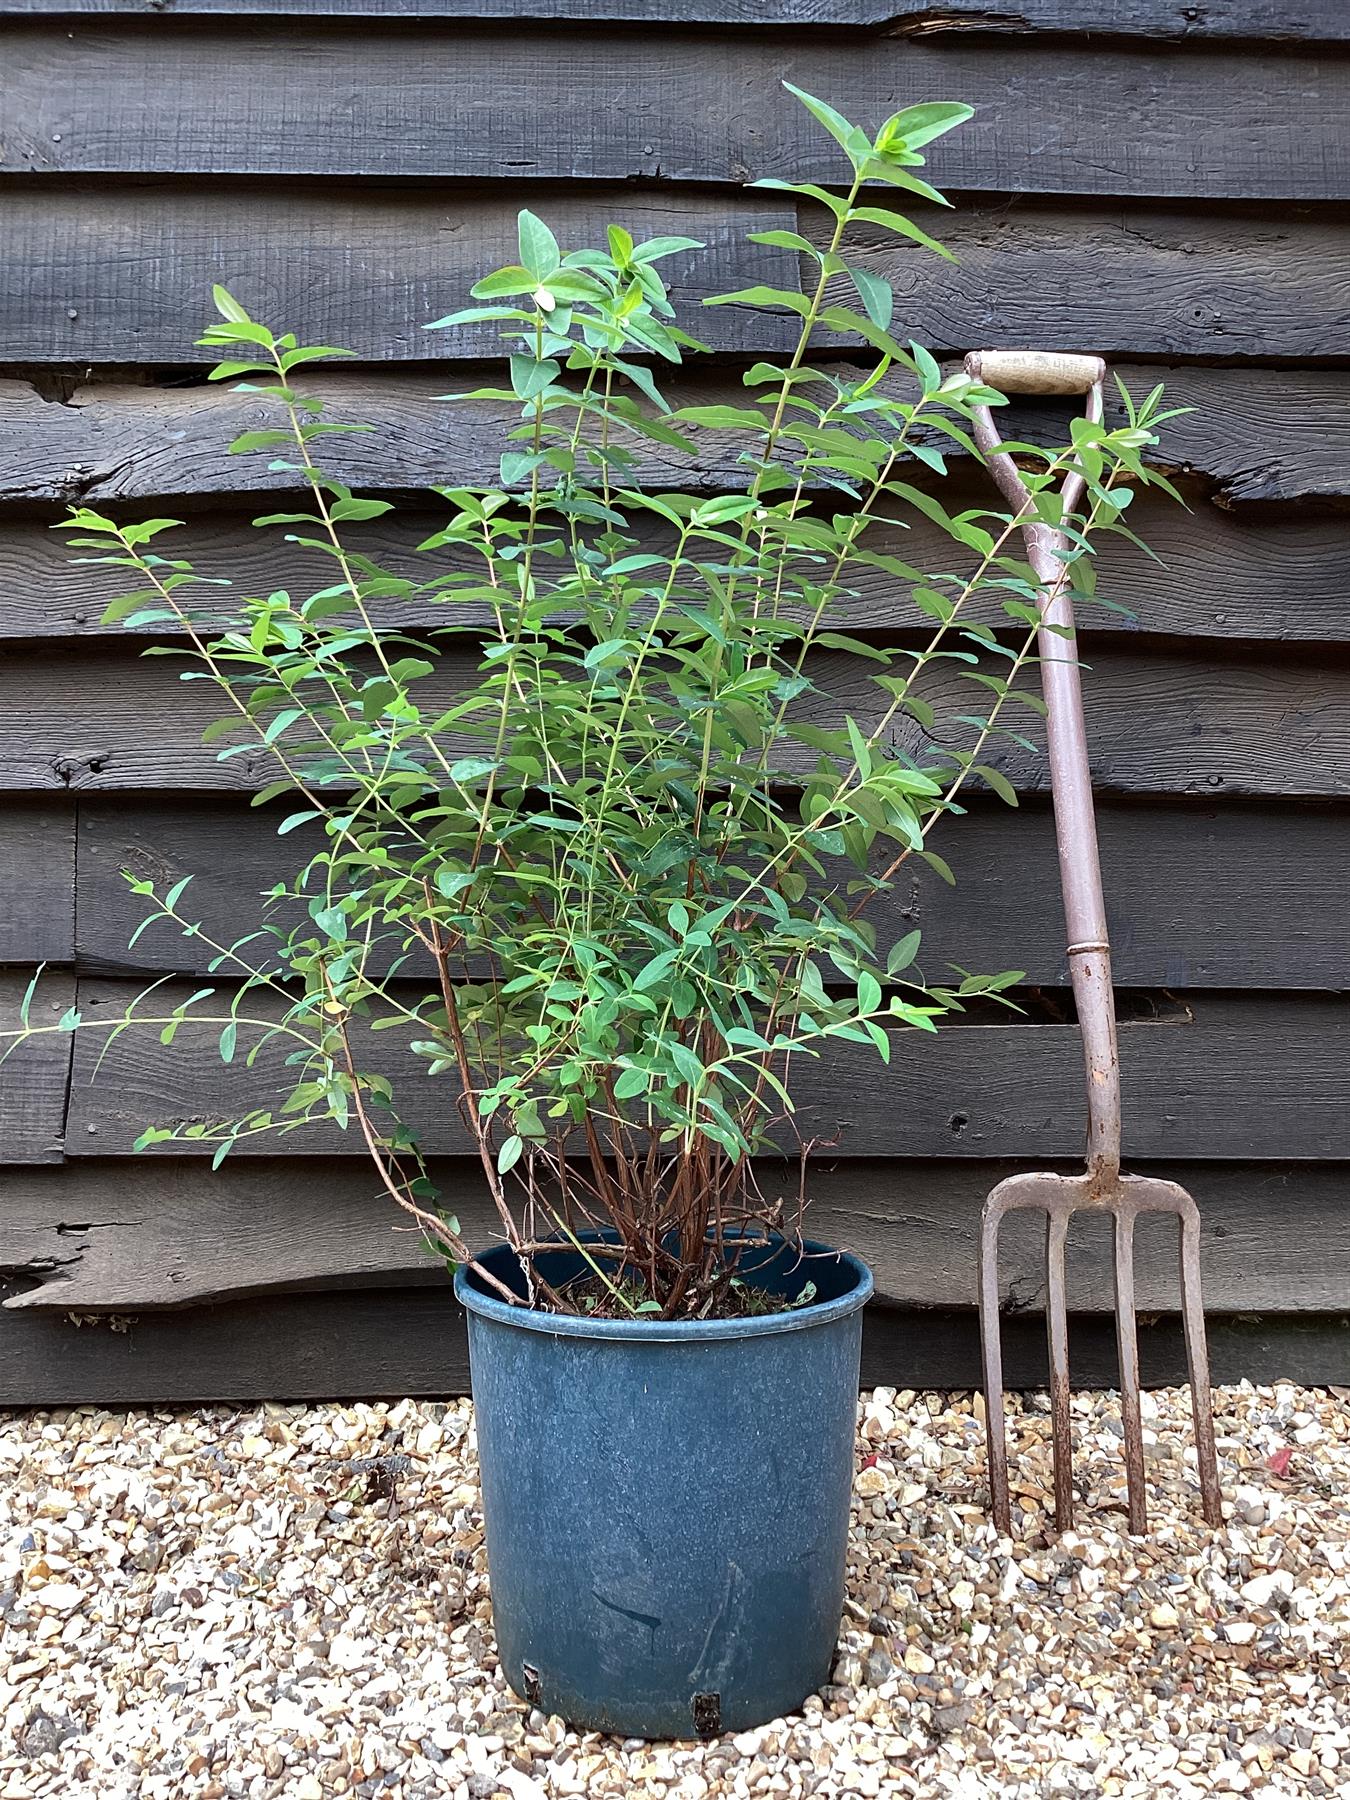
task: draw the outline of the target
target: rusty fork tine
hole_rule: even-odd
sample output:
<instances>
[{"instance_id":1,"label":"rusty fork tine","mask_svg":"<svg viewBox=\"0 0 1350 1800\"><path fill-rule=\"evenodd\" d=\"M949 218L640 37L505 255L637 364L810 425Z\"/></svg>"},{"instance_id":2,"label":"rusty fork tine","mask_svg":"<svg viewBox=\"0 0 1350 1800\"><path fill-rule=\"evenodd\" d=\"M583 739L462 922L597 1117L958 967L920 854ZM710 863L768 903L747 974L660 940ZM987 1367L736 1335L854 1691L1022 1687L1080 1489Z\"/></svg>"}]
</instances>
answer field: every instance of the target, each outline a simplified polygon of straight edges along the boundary
<instances>
[{"instance_id":1,"label":"rusty fork tine","mask_svg":"<svg viewBox=\"0 0 1350 1800\"><path fill-rule=\"evenodd\" d=\"M1141 1535L1147 1530L1147 1514L1134 1279L1133 1250L1135 1215L1123 1209L1114 1213L1114 1288L1122 1421L1127 1480L1128 1529L1132 1534Z\"/></svg>"},{"instance_id":2,"label":"rusty fork tine","mask_svg":"<svg viewBox=\"0 0 1350 1800\"><path fill-rule=\"evenodd\" d=\"M1203 1517L1213 1527L1222 1523L1221 1491L1218 1472L1206 1331L1202 1299L1199 1255L1200 1219L1194 1200L1184 1193L1178 1208L1180 1232L1180 1284L1185 1342L1192 1395L1192 1427L1195 1440Z\"/></svg>"},{"instance_id":3,"label":"rusty fork tine","mask_svg":"<svg viewBox=\"0 0 1350 1800\"><path fill-rule=\"evenodd\" d=\"M1067 1212L1057 1209L1047 1212L1046 1235L1047 1329L1050 1371L1056 1529L1062 1532L1071 1528L1073 1521L1073 1494L1067 1316L1065 1285L1065 1248L1069 1219Z\"/></svg>"},{"instance_id":4,"label":"rusty fork tine","mask_svg":"<svg viewBox=\"0 0 1350 1800\"><path fill-rule=\"evenodd\" d=\"M982 1216L978 1265L981 1347L986 1417L987 1462L991 1509L997 1531L1004 1537L1011 1535L1010 1501L1003 1391L998 1282L998 1247L1001 1213L996 1206L986 1205Z\"/></svg>"}]
</instances>

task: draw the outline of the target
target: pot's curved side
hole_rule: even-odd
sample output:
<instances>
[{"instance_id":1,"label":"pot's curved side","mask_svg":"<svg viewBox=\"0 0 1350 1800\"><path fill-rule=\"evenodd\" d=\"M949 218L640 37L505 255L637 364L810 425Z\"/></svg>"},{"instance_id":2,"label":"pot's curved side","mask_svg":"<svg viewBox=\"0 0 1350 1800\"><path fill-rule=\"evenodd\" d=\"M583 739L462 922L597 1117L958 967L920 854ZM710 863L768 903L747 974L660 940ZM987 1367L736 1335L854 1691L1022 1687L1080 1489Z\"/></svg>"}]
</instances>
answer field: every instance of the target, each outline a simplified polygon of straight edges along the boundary
<instances>
[{"instance_id":1,"label":"pot's curved side","mask_svg":"<svg viewBox=\"0 0 1350 1800\"><path fill-rule=\"evenodd\" d=\"M578 1725L637 1737L684 1738L744 1729L791 1710L829 1678L843 1598L863 1304L871 1290L870 1274L854 1258L831 1258L822 1303L796 1313L792 1330L764 1330L767 1320L746 1320L742 1333L653 1341L631 1326L621 1336L587 1335L570 1319L562 1332L456 1285L469 1307L470 1348L495 1626L505 1673L521 1697Z\"/></svg>"}]
</instances>

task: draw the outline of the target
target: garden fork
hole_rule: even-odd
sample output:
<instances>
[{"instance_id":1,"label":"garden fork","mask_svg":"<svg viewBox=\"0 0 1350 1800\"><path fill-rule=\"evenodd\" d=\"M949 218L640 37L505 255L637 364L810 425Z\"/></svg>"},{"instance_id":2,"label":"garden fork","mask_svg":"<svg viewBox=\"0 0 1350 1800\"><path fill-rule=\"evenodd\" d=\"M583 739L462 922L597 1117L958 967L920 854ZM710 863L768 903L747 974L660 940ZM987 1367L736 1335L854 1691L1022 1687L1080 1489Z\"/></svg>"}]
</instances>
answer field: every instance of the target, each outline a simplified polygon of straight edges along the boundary
<instances>
[{"instance_id":1,"label":"garden fork","mask_svg":"<svg viewBox=\"0 0 1350 1800\"><path fill-rule=\"evenodd\" d=\"M1032 498L1001 441L987 404L974 406L974 436L1005 499L1021 522L1028 558L1039 584L1039 642L1054 812L1071 978L1084 1049L1088 1127L1085 1174L1034 1173L1012 1176L993 1189L983 1208L979 1253L979 1300L991 1506L996 1528L1010 1534L1010 1504L1003 1400L997 1245L1001 1221L1011 1211L1040 1210L1046 1214L1046 1273L1056 1528L1066 1530L1074 1517L1064 1250L1070 1219L1078 1211L1113 1217L1115 1306L1130 1532L1143 1533L1147 1525L1133 1266L1133 1231L1140 1214L1173 1214L1179 1220L1181 1297L1203 1515L1211 1526L1222 1522L1199 1262L1199 1213L1191 1195L1174 1183L1120 1172L1121 1098L1112 977L1078 663L1065 634L1074 628L1063 532L1035 518ZM970 376L1007 394L1087 394L1086 417L1096 424L1103 418L1104 362L1098 357L1021 351L984 351L965 357ZM1063 518L1075 511L1084 490L1083 475L1070 471L1061 488Z\"/></svg>"}]
</instances>

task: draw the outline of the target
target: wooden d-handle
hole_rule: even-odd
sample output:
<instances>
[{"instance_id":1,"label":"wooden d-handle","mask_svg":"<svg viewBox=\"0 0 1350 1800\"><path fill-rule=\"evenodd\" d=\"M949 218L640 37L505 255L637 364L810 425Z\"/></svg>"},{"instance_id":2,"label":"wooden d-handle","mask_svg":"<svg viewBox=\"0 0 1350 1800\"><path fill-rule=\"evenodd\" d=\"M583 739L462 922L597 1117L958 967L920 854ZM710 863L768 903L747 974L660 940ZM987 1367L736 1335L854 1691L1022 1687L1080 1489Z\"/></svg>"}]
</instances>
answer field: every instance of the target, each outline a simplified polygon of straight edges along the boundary
<instances>
[{"instance_id":1,"label":"wooden d-handle","mask_svg":"<svg viewBox=\"0 0 1350 1800\"><path fill-rule=\"evenodd\" d=\"M1025 350L987 350L970 353L965 359L965 367L968 374L1005 394L1083 394L1105 378L1105 365L1101 358L1089 355Z\"/></svg>"}]
</instances>

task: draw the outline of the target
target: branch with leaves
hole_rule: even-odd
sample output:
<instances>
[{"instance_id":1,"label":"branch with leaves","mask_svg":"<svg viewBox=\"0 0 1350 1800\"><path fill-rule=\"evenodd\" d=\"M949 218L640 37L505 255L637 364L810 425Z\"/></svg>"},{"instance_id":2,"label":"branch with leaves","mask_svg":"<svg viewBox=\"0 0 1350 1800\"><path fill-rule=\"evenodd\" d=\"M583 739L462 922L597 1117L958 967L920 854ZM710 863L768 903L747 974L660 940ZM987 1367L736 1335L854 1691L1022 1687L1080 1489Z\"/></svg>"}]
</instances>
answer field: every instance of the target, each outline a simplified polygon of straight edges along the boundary
<instances>
[{"instance_id":1,"label":"branch with leaves","mask_svg":"<svg viewBox=\"0 0 1350 1800\"><path fill-rule=\"evenodd\" d=\"M767 1232L797 1232L809 1170L788 1197L762 1191L756 1159L806 1152L793 1099L801 1059L853 1044L889 1059L896 1032L931 1033L975 996L1008 1002L1021 974L922 969L918 931L885 943L863 914L908 857L953 876L932 842L974 782L1017 804L993 754L1015 706L1041 710L1025 686L1038 614L1036 575L1017 553L1019 516L951 504L952 459L977 459L971 409L1003 398L895 332L891 286L849 251L860 226L945 258L932 235L876 198L878 188L945 205L920 174L928 147L971 114L954 102L908 107L870 136L820 100L792 90L840 146L849 170L837 193L809 183L765 182L828 220L819 240L781 229L751 235L803 259L801 291L755 285L705 302L768 309L799 321L791 354L746 368L736 402L682 405L664 386L704 349L677 321L662 267L702 248L683 236L640 241L613 225L604 246L564 249L541 218L520 214L518 261L479 280L470 305L427 328L495 323L504 339L503 380L464 397L515 408L494 481L437 488L446 520L418 545L417 573L393 572L362 547L362 527L393 506L357 495L324 466L331 447L362 424L331 418L308 369L346 353L273 332L222 289L203 341L227 355L216 370L276 416L230 448L266 457L304 498L259 519L312 559L308 592L239 593L166 548L175 520L121 521L78 507L65 525L88 560L126 570L134 589L107 614L187 659L182 678L213 682L228 710L205 734L221 759L263 751L276 770L254 803L284 802L277 836L301 833L309 854L297 875L286 861L243 937L209 946L230 1004L203 1014L204 991L169 1013L33 1027L26 1004L14 1045L46 1029L212 1026L228 1063L245 1024L286 1051L287 1094L221 1125L147 1126L143 1145L214 1138L218 1154L324 1119L361 1136L385 1191L453 1262L471 1254L396 1106L395 1081L439 1083L479 1159L502 1233L519 1255L529 1304L694 1319L731 1303L742 1246ZM1016 445L1031 512L1065 533L1064 579L1092 599L1095 540L1121 532L1164 413L1156 390L1113 427L1078 423L1067 446ZM649 480L650 457L694 459L715 442L744 474L738 491L706 497ZM894 554L894 535L918 517L944 534L951 566L924 570ZM577 1291L553 1288L538 1268L541 1245L578 1248L588 1275ZM182 895L135 881L159 923L202 938ZM885 588L890 625L866 634L847 629L862 583ZM1080 510L1061 519L1056 486L1067 471L1083 478ZM399 1049L379 1071L363 1066L376 1031ZM863 699L843 708L833 696L841 667ZM477 674L448 680L470 652Z\"/></svg>"}]
</instances>

